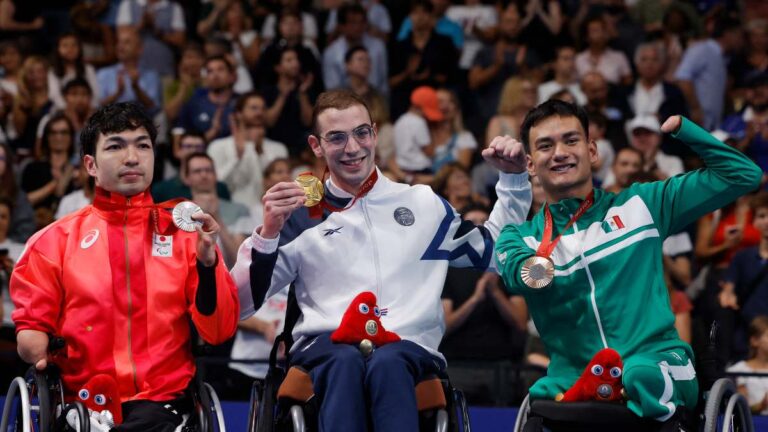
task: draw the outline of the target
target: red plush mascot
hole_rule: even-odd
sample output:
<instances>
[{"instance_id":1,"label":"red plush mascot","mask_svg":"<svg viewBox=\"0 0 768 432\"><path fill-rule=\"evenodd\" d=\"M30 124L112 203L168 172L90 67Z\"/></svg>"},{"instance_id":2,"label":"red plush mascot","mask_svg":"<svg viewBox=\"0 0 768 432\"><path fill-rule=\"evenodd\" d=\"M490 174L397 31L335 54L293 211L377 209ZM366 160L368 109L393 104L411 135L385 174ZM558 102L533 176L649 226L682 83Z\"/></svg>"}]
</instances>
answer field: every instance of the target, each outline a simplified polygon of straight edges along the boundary
<instances>
[{"instance_id":1,"label":"red plush mascot","mask_svg":"<svg viewBox=\"0 0 768 432\"><path fill-rule=\"evenodd\" d=\"M380 347L388 343L399 341L400 337L396 334L385 330L381 323L380 318L383 313L376 304L377 300L374 293L366 291L361 293L355 297L343 315L340 326L331 335L331 340L335 343L360 344L361 351L367 355L373 347Z\"/></svg>"},{"instance_id":2,"label":"red plush mascot","mask_svg":"<svg viewBox=\"0 0 768 432\"><path fill-rule=\"evenodd\" d=\"M121 405L116 380L111 376L104 374L97 374L90 379L78 392L78 399L89 409L98 413L108 410L111 414L115 424L122 424L122 416Z\"/></svg>"},{"instance_id":3,"label":"red plush mascot","mask_svg":"<svg viewBox=\"0 0 768 432\"><path fill-rule=\"evenodd\" d=\"M582 375L566 393L559 400L565 402L585 401L589 400L608 401L618 401L622 399L622 383L623 363L619 353L609 347L598 352L589 363Z\"/></svg>"}]
</instances>

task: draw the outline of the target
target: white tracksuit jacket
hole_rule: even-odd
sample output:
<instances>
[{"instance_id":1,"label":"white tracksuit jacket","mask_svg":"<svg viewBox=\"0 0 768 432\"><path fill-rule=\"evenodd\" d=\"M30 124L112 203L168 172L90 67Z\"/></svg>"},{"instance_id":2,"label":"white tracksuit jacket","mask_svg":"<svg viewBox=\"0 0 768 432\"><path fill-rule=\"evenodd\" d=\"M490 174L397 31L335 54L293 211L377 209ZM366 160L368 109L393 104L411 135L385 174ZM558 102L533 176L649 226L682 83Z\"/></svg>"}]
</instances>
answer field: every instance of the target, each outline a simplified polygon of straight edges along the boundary
<instances>
[{"instance_id":1,"label":"white tracksuit jacket","mask_svg":"<svg viewBox=\"0 0 768 432\"><path fill-rule=\"evenodd\" d=\"M403 339L413 341L435 355L442 357L437 350L445 330L441 294L449 266L486 268L492 265L493 243L506 223L520 224L525 220L531 203L531 190L527 174L501 174L495 189L499 198L485 226L478 226L462 220L451 206L426 186L410 186L393 182L380 173L372 190L344 212L332 213L317 225L303 229L291 241L267 240L255 233L244 241L239 250L237 262L231 273L239 289L241 304L241 320L254 314L253 298L270 297L290 283L295 283L295 292L302 315L293 330L295 347L300 347L304 337L335 330L352 299L362 291L372 291L377 295L379 307L388 311L381 319L383 327L398 334ZM333 197L352 198L328 180L325 186ZM306 209L300 209L291 216L308 220ZM262 282L250 280L252 272L258 273ZM271 273L271 284L266 277Z\"/></svg>"}]
</instances>

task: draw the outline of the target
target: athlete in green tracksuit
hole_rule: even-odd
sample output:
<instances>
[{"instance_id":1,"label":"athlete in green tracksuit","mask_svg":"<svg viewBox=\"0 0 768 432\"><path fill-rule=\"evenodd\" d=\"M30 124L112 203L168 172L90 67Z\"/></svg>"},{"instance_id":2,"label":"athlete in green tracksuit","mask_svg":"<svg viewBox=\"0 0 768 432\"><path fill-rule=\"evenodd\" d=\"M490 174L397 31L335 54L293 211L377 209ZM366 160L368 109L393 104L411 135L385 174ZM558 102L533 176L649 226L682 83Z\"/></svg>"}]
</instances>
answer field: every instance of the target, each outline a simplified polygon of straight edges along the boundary
<instances>
[{"instance_id":1,"label":"athlete in green tracksuit","mask_svg":"<svg viewBox=\"0 0 768 432\"><path fill-rule=\"evenodd\" d=\"M694 407L697 400L698 386L692 362L692 348L678 337L663 275L662 241L705 214L723 206L759 186L762 173L745 155L721 142L689 120L676 116L667 120L662 128L687 144L704 159L705 168L654 183L636 184L616 195L592 187L590 164L596 157L595 143L588 140L586 117L582 110L561 102L549 101L531 111L522 125L522 141L529 153L529 172L541 179L553 222L553 238L561 232L586 197L594 190L594 202L562 237L549 258L555 263L554 279L548 286L539 289L529 288L520 277L523 262L535 254L541 242L545 217L543 208L528 223L506 226L496 243L497 266L510 292L524 296L533 319L551 358L547 374L530 388L531 398L553 398L572 386L595 353L608 346L619 352L624 362L623 380L630 410L641 416L665 420L672 416L679 405Z\"/></svg>"}]
</instances>

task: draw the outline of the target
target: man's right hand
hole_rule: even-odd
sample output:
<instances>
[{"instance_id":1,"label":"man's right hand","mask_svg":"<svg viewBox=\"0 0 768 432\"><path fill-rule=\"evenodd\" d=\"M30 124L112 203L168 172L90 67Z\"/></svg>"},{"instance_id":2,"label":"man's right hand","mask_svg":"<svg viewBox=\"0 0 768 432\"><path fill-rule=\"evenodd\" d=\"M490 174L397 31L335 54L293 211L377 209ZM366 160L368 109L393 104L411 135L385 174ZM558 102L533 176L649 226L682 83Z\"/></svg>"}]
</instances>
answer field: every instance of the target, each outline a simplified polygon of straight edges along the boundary
<instances>
[{"instance_id":1,"label":"man's right hand","mask_svg":"<svg viewBox=\"0 0 768 432\"><path fill-rule=\"evenodd\" d=\"M37 370L42 371L47 367L48 357L49 338L46 333L36 330L20 330L17 335L17 349L20 356L24 361L35 366Z\"/></svg>"},{"instance_id":2,"label":"man's right hand","mask_svg":"<svg viewBox=\"0 0 768 432\"><path fill-rule=\"evenodd\" d=\"M280 182L268 190L262 199L264 211L264 221L259 235L266 239L273 239L277 237L283 226L286 220L290 217L291 213L303 205L306 200L306 198L303 188L294 182Z\"/></svg>"}]
</instances>

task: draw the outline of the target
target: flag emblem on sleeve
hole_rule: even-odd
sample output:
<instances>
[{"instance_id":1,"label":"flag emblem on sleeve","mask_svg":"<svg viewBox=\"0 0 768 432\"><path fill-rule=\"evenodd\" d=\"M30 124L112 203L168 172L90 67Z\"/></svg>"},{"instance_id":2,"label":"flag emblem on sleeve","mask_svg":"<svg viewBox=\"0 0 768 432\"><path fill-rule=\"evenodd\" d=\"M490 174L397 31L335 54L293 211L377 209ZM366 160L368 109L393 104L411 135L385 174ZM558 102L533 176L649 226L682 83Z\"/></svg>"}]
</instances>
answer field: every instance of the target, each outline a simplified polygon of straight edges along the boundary
<instances>
[{"instance_id":1,"label":"flag emblem on sleeve","mask_svg":"<svg viewBox=\"0 0 768 432\"><path fill-rule=\"evenodd\" d=\"M617 230L625 228L624 223L618 215L615 215L602 222L602 228L605 233L609 233Z\"/></svg>"}]
</instances>

